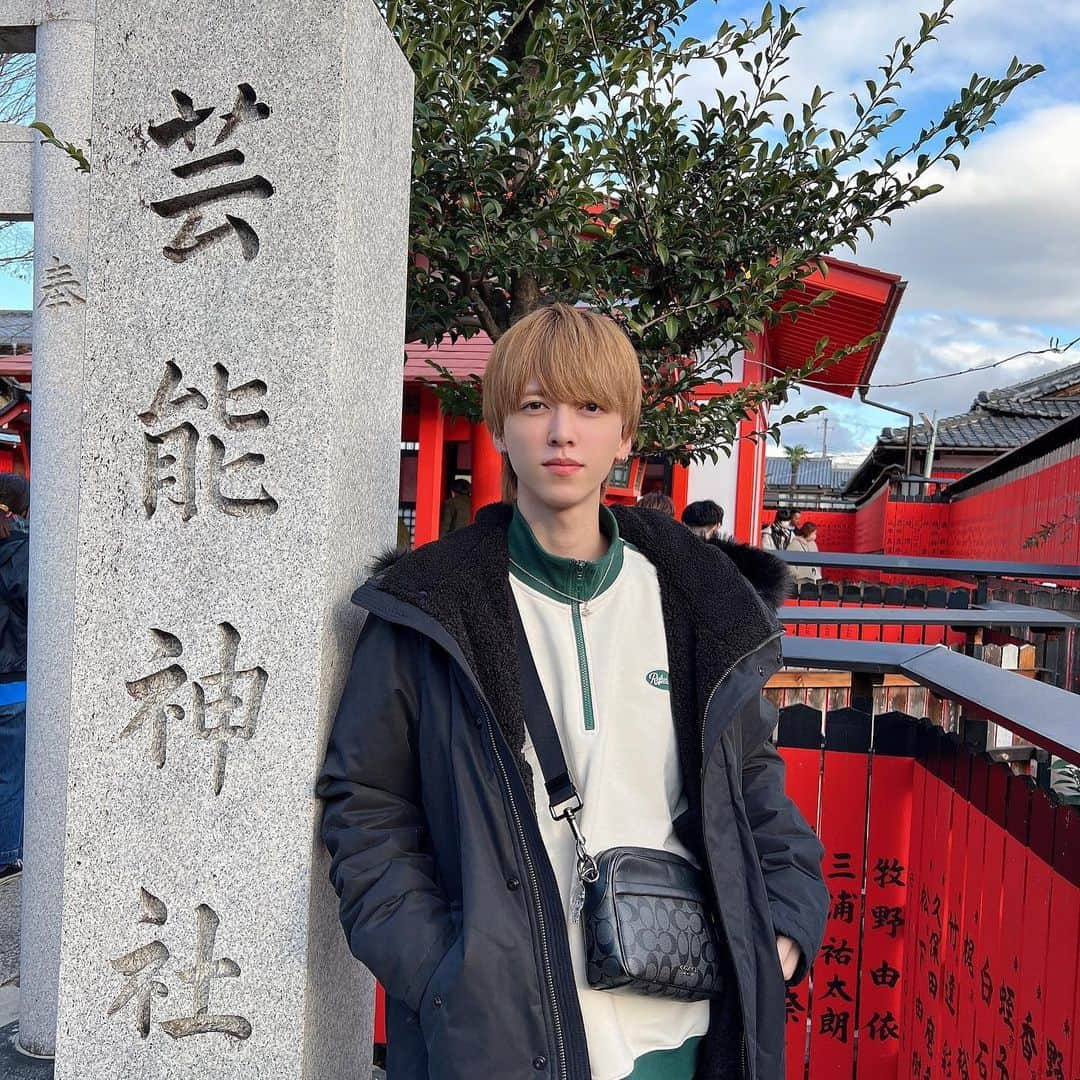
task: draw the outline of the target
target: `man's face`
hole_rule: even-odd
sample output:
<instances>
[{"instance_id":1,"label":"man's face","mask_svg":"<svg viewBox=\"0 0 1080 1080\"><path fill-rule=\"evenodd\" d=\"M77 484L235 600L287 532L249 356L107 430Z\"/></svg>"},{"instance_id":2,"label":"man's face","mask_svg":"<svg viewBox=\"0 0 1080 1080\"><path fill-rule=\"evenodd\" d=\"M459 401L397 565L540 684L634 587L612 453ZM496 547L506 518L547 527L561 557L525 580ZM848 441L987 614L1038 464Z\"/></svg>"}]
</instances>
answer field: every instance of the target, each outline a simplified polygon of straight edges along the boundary
<instances>
[{"instance_id":1,"label":"man's face","mask_svg":"<svg viewBox=\"0 0 1080 1080\"><path fill-rule=\"evenodd\" d=\"M615 460L630 454L631 439L622 437L622 418L594 403L566 403L547 400L535 384L529 384L518 407L505 418L503 437L494 439L496 448L507 453L518 479L518 499L525 506L532 505L554 511L565 510L596 497Z\"/></svg>"},{"instance_id":2,"label":"man's face","mask_svg":"<svg viewBox=\"0 0 1080 1080\"><path fill-rule=\"evenodd\" d=\"M801 516L799 512L794 512L791 517L789 524L789 527L793 530L799 527Z\"/></svg>"}]
</instances>

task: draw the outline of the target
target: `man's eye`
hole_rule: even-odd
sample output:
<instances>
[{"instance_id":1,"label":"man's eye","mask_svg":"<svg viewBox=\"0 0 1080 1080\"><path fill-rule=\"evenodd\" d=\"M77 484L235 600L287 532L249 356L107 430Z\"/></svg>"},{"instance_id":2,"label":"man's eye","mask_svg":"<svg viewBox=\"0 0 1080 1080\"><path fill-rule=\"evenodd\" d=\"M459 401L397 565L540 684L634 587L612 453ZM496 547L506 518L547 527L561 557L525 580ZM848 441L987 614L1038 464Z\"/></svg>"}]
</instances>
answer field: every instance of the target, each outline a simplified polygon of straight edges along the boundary
<instances>
[{"instance_id":1,"label":"man's eye","mask_svg":"<svg viewBox=\"0 0 1080 1080\"><path fill-rule=\"evenodd\" d=\"M603 407L594 402L586 403L581 407L591 413L598 413L603 411Z\"/></svg>"},{"instance_id":2,"label":"man's eye","mask_svg":"<svg viewBox=\"0 0 1080 1080\"><path fill-rule=\"evenodd\" d=\"M523 411L538 411L543 408L543 402L536 400L524 402L521 407Z\"/></svg>"}]
</instances>

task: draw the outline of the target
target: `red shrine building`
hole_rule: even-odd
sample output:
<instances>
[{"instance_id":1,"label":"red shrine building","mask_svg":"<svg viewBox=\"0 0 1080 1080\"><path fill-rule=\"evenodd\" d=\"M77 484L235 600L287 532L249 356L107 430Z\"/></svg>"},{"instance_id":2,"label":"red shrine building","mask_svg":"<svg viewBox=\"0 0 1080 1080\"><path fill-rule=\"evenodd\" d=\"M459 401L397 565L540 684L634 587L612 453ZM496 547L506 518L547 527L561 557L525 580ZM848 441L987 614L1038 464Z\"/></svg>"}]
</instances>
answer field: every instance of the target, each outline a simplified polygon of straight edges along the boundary
<instances>
[{"instance_id":1,"label":"red shrine building","mask_svg":"<svg viewBox=\"0 0 1080 1080\"><path fill-rule=\"evenodd\" d=\"M482 373L493 345L487 335L479 334L467 340L444 341L433 347L410 343L406 349L399 515L415 546L438 538L440 508L450 493L450 482L459 477L472 481L472 511L500 498L501 461L483 425L444 416L435 393L423 383L438 378L430 359L459 377ZM876 332L876 342L828 367L808 385L851 398L858 386L868 383L906 285L898 276L829 257L827 278L817 271L803 281L806 288L783 299L804 301L828 288L834 295L822 306L801 314L796 322L786 318L759 335L726 381L702 389L701 398L730 393L747 385L802 366L813 353L817 341L825 336L833 349L851 346ZM641 492L662 491L672 496L678 514L689 501L712 499L725 509L725 528L741 541L755 540L761 530L766 442L752 437L768 425L764 406L740 423L740 436L728 459L685 467L654 459L635 460L629 474L612 478L608 501L633 502Z\"/></svg>"}]
</instances>

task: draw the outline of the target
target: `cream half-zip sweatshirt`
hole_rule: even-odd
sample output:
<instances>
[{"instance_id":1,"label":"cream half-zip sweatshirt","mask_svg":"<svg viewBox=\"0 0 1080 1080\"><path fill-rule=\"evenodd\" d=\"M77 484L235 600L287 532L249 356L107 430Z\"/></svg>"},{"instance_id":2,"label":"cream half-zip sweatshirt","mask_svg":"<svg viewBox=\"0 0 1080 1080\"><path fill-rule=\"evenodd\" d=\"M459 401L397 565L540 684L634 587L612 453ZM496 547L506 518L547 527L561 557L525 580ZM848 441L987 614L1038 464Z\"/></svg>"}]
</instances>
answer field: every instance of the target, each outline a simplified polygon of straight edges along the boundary
<instances>
[{"instance_id":1,"label":"cream half-zip sweatshirt","mask_svg":"<svg viewBox=\"0 0 1080 1080\"><path fill-rule=\"evenodd\" d=\"M690 857L673 832L672 820L686 807L670 703L666 642L657 575L650 561L620 539L613 514L601 507L601 528L610 541L608 552L595 563L553 557L540 546L524 518L516 512L509 531L511 585L540 678L560 736L566 758L585 806L579 820L593 855L614 845L659 848ZM583 931L569 916L576 864L573 837L565 821L554 821L550 815L539 762L528 738L524 752L533 772L534 797L541 833L562 895L575 974L594 1080L620 1080L633 1074L636 1060L657 1051L674 1050L708 1031L709 1003L687 1003L625 992L590 989L585 975ZM671 1057L671 1080L691 1080L685 1052ZM654 1056L649 1058L650 1075L667 1075Z\"/></svg>"}]
</instances>

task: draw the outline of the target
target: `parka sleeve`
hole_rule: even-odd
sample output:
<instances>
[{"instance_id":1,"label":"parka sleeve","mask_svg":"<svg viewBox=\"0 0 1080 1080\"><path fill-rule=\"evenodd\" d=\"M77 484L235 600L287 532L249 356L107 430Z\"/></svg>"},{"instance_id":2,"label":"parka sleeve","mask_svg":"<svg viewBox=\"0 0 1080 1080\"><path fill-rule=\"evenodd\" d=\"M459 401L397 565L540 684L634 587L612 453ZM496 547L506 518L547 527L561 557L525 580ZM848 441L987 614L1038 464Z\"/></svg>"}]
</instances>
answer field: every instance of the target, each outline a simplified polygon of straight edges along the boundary
<instances>
[{"instance_id":1,"label":"parka sleeve","mask_svg":"<svg viewBox=\"0 0 1080 1080\"><path fill-rule=\"evenodd\" d=\"M456 938L456 927L437 879L434 859L426 841L428 830L422 806L415 739L422 644L419 635L369 615L357 645L316 790L324 802L322 837L331 855L330 878L340 898L340 919L352 952L380 981L389 995L417 1012L429 978Z\"/></svg>"},{"instance_id":2,"label":"parka sleeve","mask_svg":"<svg viewBox=\"0 0 1080 1080\"><path fill-rule=\"evenodd\" d=\"M764 877L775 932L796 940L802 956L790 982L793 986L804 978L821 944L829 907L829 896L822 872L823 846L785 791L785 764L768 735L776 721L775 707L762 696L762 727L766 734L744 753L742 775L744 801Z\"/></svg>"}]
</instances>

